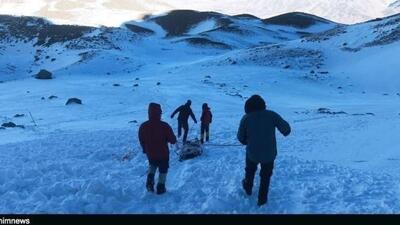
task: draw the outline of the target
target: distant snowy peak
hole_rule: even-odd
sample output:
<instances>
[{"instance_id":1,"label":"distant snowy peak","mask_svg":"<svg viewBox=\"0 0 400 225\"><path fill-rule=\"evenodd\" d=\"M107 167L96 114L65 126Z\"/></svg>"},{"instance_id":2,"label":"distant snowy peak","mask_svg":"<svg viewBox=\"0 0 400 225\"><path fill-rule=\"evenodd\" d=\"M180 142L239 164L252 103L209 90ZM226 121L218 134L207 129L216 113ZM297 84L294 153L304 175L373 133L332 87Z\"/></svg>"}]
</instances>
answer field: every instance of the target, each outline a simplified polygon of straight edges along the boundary
<instances>
[{"instance_id":1,"label":"distant snowy peak","mask_svg":"<svg viewBox=\"0 0 400 225\"><path fill-rule=\"evenodd\" d=\"M390 4L390 7L395 8L400 8L400 0L398 0Z\"/></svg>"},{"instance_id":2,"label":"distant snowy peak","mask_svg":"<svg viewBox=\"0 0 400 225\"><path fill-rule=\"evenodd\" d=\"M173 10L184 9L200 11L213 11L229 15L245 14L252 15L263 19L291 12L303 12L319 16L336 22L350 24L361 22L398 13L400 13L400 2L395 0L300 0L220 0L216 1L208 0L191 0L190 2L181 0L95 0L88 1L56 0L6 0L0 2L0 14L36 16L47 18L58 23L75 24L97 26L101 25L110 26L120 26L123 22L135 19L139 19L146 15L158 15Z\"/></svg>"}]
</instances>

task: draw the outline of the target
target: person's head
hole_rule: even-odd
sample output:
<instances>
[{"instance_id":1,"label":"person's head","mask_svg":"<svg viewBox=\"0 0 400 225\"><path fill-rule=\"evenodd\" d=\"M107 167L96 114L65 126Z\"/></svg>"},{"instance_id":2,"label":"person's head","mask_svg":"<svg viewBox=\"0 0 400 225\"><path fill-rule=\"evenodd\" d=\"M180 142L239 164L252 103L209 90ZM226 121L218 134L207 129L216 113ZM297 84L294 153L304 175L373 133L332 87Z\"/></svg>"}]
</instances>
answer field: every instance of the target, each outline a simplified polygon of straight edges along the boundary
<instances>
[{"instance_id":1,"label":"person's head","mask_svg":"<svg viewBox=\"0 0 400 225\"><path fill-rule=\"evenodd\" d=\"M204 110L210 109L209 108L207 103L203 103L202 108Z\"/></svg>"},{"instance_id":2,"label":"person's head","mask_svg":"<svg viewBox=\"0 0 400 225\"><path fill-rule=\"evenodd\" d=\"M253 95L246 101L245 106L245 112L246 114L258 111L261 111L266 109L266 104L262 97L258 95Z\"/></svg>"},{"instance_id":3,"label":"person's head","mask_svg":"<svg viewBox=\"0 0 400 225\"><path fill-rule=\"evenodd\" d=\"M162 115L161 105L156 103L150 103L148 108L148 112L149 120L161 120L161 113Z\"/></svg>"},{"instance_id":4,"label":"person's head","mask_svg":"<svg viewBox=\"0 0 400 225\"><path fill-rule=\"evenodd\" d=\"M187 100L186 104L184 105L191 106L191 102L192 104L191 100Z\"/></svg>"}]
</instances>

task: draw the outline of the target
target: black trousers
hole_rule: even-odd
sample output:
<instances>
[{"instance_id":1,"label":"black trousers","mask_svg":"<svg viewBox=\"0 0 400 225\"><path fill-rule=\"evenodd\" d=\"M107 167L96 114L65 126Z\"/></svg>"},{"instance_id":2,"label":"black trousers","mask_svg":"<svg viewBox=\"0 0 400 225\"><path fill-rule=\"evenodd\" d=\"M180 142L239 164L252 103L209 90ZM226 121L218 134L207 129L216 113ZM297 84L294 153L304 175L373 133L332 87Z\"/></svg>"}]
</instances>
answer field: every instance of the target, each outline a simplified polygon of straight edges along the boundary
<instances>
[{"instance_id":1,"label":"black trousers","mask_svg":"<svg viewBox=\"0 0 400 225\"><path fill-rule=\"evenodd\" d=\"M259 200L266 200L268 199L268 195L270 183L270 179L273 173L274 162L271 162L267 163L260 163L261 165L260 178L260 185L258 197ZM256 163L252 161L247 157L246 156L246 160L245 175L246 182L252 189L256 171L259 163Z\"/></svg>"},{"instance_id":2,"label":"black trousers","mask_svg":"<svg viewBox=\"0 0 400 225\"><path fill-rule=\"evenodd\" d=\"M156 168L157 169L158 167L159 173L166 173L168 172L169 164L169 160L152 160L148 159L150 165Z\"/></svg>"},{"instance_id":3,"label":"black trousers","mask_svg":"<svg viewBox=\"0 0 400 225\"><path fill-rule=\"evenodd\" d=\"M204 141L204 135L207 142L208 140L209 142L209 124L207 124L201 123L201 143L205 142Z\"/></svg>"},{"instance_id":4,"label":"black trousers","mask_svg":"<svg viewBox=\"0 0 400 225\"><path fill-rule=\"evenodd\" d=\"M180 137L182 133L182 127L184 131L183 142L186 142L188 134L189 129L188 122L189 121L182 121L178 120L178 137Z\"/></svg>"}]
</instances>

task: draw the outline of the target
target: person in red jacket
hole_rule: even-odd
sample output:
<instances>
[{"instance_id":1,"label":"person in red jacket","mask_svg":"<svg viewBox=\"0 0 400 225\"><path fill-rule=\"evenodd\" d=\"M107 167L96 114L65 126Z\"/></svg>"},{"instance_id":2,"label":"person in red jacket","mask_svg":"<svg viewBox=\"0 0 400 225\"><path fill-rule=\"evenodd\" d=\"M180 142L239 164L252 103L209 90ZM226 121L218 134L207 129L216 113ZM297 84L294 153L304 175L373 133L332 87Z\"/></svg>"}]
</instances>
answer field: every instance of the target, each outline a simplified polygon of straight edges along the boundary
<instances>
[{"instance_id":1,"label":"person in red jacket","mask_svg":"<svg viewBox=\"0 0 400 225\"><path fill-rule=\"evenodd\" d=\"M174 134L172 129L168 123L161 121L161 116L162 112L160 104L155 103L150 103L148 108L148 112L149 120L141 124L139 131L139 140L143 151L147 156L149 164L149 168L146 185L147 190L154 193L154 179L157 167L159 171L159 177L157 187L157 194L162 194L166 192L165 184L168 170L169 166L169 152L168 143L175 144L176 142L176 137Z\"/></svg>"},{"instance_id":2,"label":"person in red jacket","mask_svg":"<svg viewBox=\"0 0 400 225\"><path fill-rule=\"evenodd\" d=\"M204 141L204 136L205 136L207 143L209 140L209 126L212 122L212 114L209 107L207 103L204 103L202 106L201 124L201 142L203 145Z\"/></svg>"}]
</instances>

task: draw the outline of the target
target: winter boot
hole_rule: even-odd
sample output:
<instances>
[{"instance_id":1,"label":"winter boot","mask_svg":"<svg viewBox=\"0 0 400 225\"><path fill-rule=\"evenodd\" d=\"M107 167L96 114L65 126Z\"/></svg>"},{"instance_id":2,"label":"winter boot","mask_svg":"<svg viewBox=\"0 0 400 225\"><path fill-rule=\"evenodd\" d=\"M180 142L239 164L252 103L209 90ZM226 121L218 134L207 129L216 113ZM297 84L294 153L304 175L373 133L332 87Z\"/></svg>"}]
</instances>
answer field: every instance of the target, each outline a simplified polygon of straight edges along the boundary
<instances>
[{"instance_id":1,"label":"winter boot","mask_svg":"<svg viewBox=\"0 0 400 225\"><path fill-rule=\"evenodd\" d=\"M149 192L154 192L154 180L155 174L149 173L147 177L146 188Z\"/></svg>"},{"instance_id":2,"label":"winter boot","mask_svg":"<svg viewBox=\"0 0 400 225\"><path fill-rule=\"evenodd\" d=\"M157 186L157 194L160 195L166 192L165 184L161 183L158 183Z\"/></svg>"},{"instance_id":3,"label":"winter boot","mask_svg":"<svg viewBox=\"0 0 400 225\"><path fill-rule=\"evenodd\" d=\"M260 207L265 204L266 204L268 200L266 199L268 198L261 198L259 197L257 205Z\"/></svg>"},{"instance_id":4,"label":"winter boot","mask_svg":"<svg viewBox=\"0 0 400 225\"><path fill-rule=\"evenodd\" d=\"M252 196L252 183L251 183L245 179L243 179L242 182L242 186L246 193L246 194L250 196L251 194Z\"/></svg>"}]
</instances>

